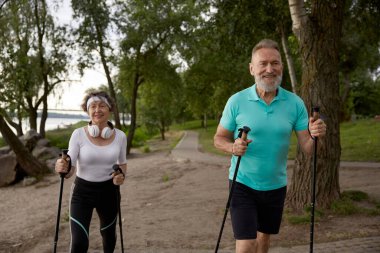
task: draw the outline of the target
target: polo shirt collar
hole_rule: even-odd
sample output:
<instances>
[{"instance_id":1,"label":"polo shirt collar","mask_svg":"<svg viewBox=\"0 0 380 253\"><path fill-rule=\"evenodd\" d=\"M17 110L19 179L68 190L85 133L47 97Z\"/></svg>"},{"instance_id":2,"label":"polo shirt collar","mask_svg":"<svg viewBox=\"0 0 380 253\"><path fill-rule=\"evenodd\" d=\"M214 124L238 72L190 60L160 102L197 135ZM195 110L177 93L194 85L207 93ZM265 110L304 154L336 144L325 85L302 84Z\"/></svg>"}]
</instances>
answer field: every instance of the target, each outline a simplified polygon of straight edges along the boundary
<instances>
[{"instance_id":1,"label":"polo shirt collar","mask_svg":"<svg viewBox=\"0 0 380 253\"><path fill-rule=\"evenodd\" d=\"M256 101L260 100L260 98L257 93L256 88L256 83L250 87L250 90L248 100L251 100ZM280 86L278 89L277 95L275 96L274 100L286 100L286 97L284 93L285 93L283 88Z\"/></svg>"}]
</instances>

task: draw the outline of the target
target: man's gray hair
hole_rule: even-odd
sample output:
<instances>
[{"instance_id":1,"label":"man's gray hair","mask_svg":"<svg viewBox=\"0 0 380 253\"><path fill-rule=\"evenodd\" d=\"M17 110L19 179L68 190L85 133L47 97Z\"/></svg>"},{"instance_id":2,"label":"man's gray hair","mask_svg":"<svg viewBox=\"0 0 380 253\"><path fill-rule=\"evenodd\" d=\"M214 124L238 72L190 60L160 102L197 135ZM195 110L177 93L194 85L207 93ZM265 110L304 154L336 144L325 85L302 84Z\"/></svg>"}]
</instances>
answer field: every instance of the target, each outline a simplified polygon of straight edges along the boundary
<instances>
[{"instance_id":1,"label":"man's gray hair","mask_svg":"<svg viewBox=\"0 0 380 253\"><path fill-rule=\"evenodd\" d=\"M278 43L270 39L263 39L255 45L252 51L252 56L260 49L265 48L269 48L277 50L281 55L280 49Z\"/></svg>"}]
</instances>

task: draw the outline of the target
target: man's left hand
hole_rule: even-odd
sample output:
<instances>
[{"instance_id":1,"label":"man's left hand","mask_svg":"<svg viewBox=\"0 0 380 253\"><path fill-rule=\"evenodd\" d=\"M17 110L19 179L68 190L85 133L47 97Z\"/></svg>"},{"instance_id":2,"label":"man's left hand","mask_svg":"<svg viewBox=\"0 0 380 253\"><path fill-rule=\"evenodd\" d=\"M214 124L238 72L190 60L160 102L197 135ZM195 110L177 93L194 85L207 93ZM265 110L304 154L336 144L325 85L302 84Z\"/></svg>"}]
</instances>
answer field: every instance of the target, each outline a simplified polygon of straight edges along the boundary
<instances>
[{"instance_id":1,"label":"man's left hand","mask_svg":"<svg viewBox=\"0 0 380 253\"><path fill-rule=\"evenodd\" d=\"M316 120L312 117L310 117L309 120L309 130L310 134L313 138L316 137L321 137L325 136L326 132L326 125L322 119L318 119Z\"/></svg>"}]
</instances>

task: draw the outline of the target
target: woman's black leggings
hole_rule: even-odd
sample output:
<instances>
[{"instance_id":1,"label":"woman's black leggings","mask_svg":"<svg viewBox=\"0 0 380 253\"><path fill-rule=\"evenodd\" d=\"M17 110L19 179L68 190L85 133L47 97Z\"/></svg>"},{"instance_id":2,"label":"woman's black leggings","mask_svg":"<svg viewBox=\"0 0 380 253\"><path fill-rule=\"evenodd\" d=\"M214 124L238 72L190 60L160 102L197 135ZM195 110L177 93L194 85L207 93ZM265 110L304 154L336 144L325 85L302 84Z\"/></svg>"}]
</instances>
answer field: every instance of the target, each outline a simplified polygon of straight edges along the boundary
<instances>
[{"instance_id":1,"label":"woman's black leggings","mask_svg":"<svg viewBox=\"0 0 380 253\"><path fill-rule=\"evenodd\" d=\"M103 243L103 251L106 253L113 253L116 243L116 223L118 211L118 202L119 198L117 188L111 180L103 182L90 182L77 177L74 184L72 194L70 209L71 246L71 253L85 253L88 251L89 243L89 229L94 207L98 214L100 221L100 231Z\"/></svg>"}]
</instances>

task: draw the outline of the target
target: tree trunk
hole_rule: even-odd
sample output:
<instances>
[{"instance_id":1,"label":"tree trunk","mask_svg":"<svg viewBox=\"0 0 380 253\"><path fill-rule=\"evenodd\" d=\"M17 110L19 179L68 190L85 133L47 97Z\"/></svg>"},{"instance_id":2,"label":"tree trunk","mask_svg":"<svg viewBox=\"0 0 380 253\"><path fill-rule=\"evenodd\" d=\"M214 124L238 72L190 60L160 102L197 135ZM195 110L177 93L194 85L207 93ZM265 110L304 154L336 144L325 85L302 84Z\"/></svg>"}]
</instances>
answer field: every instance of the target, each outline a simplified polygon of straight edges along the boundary
<instances>
[{"instance_id":1,"label":"tree trunk","mask_svg":"<svg viewBox=\"0 0 380 253\"><path fill-rule=\"evenodd\" d=\"M38 115L36 110L34 109L36 108L30 107L28 108L29 114L28 112L29 120L29 128L32 129L36 130L37 132L37 119Z\"/></svg>"},{"instance_id":2,"label":"tree trunk","mask_svg":"<svg viewBox=\"0 0 380 253\"><path fill-rule=\"evenodd\" d=\"M45 35L46 23L46 2L41 0L42 7L42 11L40 12L38 7L39 1L35 0L34 5L34 11L38 33L38 49L39 63L41 71L41 77L43 81L43 93L41 99L43 106L40 122L40 130L39 132L44 139L45 135L45 126L48 114L48 110L47 97L49 93L49 86L50 86L48 78L48 67L46 66L46 62L44 54L44 50L43 39ZM37 111L38 106L41 102L37 102L36 109Z\"/></svg>"},{"instance_id":3,"label":"tree trunk","mask_svg":"<svg viewBox=\"0 0 380 253\"><path fill-rule=\"evenodd\" d=\"M100 29L98 24L97 24L95 19L94 18L95 28L96 26L97 39L99 48L99 52L104 71L105 71L106 76L109 89L110 95L113 99L115 103L114 114L115 127L119 129L121 129L121 127L119 111L117 100L117 98L115 90L114 85L111 78L110 72L108 67L104 50L103 40L102 33Z\"/></svg>"},{"instance_id":4,"label":"tree trunk","mask_svg":"<svg viewBox=\"0 0 380 253\"><path fill-rule=\"evenodd\" d=\"M339 61L339 45L342 27L344 1L336 0L332 1L316 0L310 2L311 8L307 15L304 5L304 0L288 0L293 23L293 30L299 41L303 69L301 95L309 111L312 106L320 105L320 113L327 126L327 132L325 137L319 140L318 146L316 183L316 206L323 208L329 207L333 201L339 197L340 190L339 183L339 165L341 152L338 115L340 106L338 69ZM287 202L293 209L300 210L310 203L312 160L312 156L306 156L298 149L294 171L288 193Z\"/></svg>"},{"instance_id":5,"label":"tree trunk","mask_svg":"<svg viewBox=\"0 0 380 253\"><path fill-rule=\"evenodd\" d=\"M161 140L165 140L166 123L165 119L164 118L163 116L160 120L159 128L160 130L161 136Z\"/></svg>"},{"instance_id":6,"label":"tree trunk","mask_svg":"<svg viewBox=\"0 0 380 253\"><path fill-rule=\"evenodd\" d=\"M287 41L287 37L286 35L283 27L280 27L281 39L282 45L287 63L289 75L290 77L292 89L293 93L297 94L297 82L295 70L292 56L289 49Z\"/></svg>"},{"instance_id":7,"label":"tree trunk","mask_svg":"<svg viewBox=\"0 0 380 253\"><path fill-rule=\"evenodd\" d=\"M130 150L132 146L132 143L136 127L136 123L137 119L136 118L137 114L136 110L137 102L137 97L139 85L142 83L141 78L137 72L135 75L135 76L131 101L131 120L127 138L127 154L130 154Z\"/></svg>"},{"instance_id":8,"label":"tree trunk","mask_svg":"<svg viewBox=\"0 0 380 253\"><path fill-rule=\"evenodd\" d=\"M351 116L351 111L348 107L348 100L351 89L350 82L349 74L343 71L342 75L343 81L343 89L341 97L341 104L339 118L339 122L350 120Z\"/></svg>"},{"instance_id":9,"label":"tree trunk","mask_svg":"<svg viewBox=\"0 0 380 253\"><path fill-rule=\"evenodd\" d=\"M16 155L17 161L26 174L31 176L38 177L49 172L47 166L41 163L28 151L22 143L12 131L2 116L0 114L0 131L7 144L9 145Z\"/></svg>"},{"instance_id":10,"label":"tree trunk","mask_svg":"<svg viewBox=\"0 0 380 253\"><path fill-rule=\"evenodd\" d=\"M47 99L46 95L43 99L43 108L41 113L40 126L40 130L39 132L42 137L45 138L46 133L45 128L48 115L48 106Z\"/></svg>"},{"instance_id":11,"label":"tree trunk","mask_svg":"<svg viewBox=\"0 0 380 253\"><path fill-rule=\"evenodd\" d=\"M15 129L17 133L17 136L21 136L23 135L22 124L22 117L21 119L19 108L17 111L17 118L19 123L14 122L10 116L9 116L5 110L1 109L0 110L0 115L7 121L9 125Z\"/></svg>"}]
</instances>

